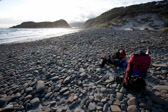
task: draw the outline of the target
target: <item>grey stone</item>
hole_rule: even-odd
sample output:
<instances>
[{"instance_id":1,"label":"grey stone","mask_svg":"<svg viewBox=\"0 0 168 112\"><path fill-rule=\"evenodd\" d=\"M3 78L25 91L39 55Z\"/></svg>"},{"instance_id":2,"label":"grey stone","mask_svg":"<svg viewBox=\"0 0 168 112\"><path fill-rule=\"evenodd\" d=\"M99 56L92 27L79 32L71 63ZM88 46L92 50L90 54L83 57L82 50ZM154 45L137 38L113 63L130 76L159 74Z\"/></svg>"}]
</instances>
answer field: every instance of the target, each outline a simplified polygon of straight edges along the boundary
<instances>
[{"instance_id":1,"label":"grey stone","mask_svg":"<svg viewBox=\"0 0 168 112\"><path fill-rule=\"evenodd\" d=\"M61 87L62 86L59 85L55 86L54 92L55 91L56 92L60 91Z\"/></svg>"},{"instance_id":2,"label":"grey stone","mask_svg":"<svg viewBox=\"0 0 168 112\"><path fill-rule=\"evenodd\" d=\"M126 93L126 90L123 86L120 90L121 93Z\"/></svg>"},{"instance_id":3,"label":"grey stone","mask_svg":"<svg viewBox=\"0 0 168 112\"><path fill-rule=\"evenodd\" d=\"M119 98L120 102L123 98L123 93L117 92L117 95L116 96L118 100Z\"/></svg>"},{"instance_id":4,"label":"grey stone","mask_svg":"<svg viewBox=\"0 0 168 112\"><path fill-rule=\"evenodd\" d=\"M16 93L15 96L15 98L17 98L21 97L21 94L20 93Z\"/></svg>"},{"instance_id":5,"label":"grey stone","mask_svg":"<svg viewBox=\"0 0 168 112\"><path fill-rule=\"evenodd\" d=\"M94 97L95 96L89 96L89 100L92 101L93 101Z\"/></svg>"},{"instance_id":6,"label":"grey stone","mask_svg":"<svg viewBox=\"0 0 168 112\"><path fill-rule=\"evenodd\" d=\"M103 108L104 107L98 106L96 106L96 110L102 110Z\"/></svg>"},{"instance_id":7,"label":"grey stone","mask_svg":"<svg viewBox=\"0 0 168 112\"><path fill-rule=\"evenodd\" d=\"M38 106L40 102L39 98L35 98L30 101L30 102L33 107Z\"/></svg>"},{"instance_id":8,"label":"grey stone","mask_svg":"<svg viewBox=\"0 0 168 112\"><path fill-rule=\"evenodd\" d=\"M95 103L89 103L88 108L90 111L94 111L96 108L96 107Z\"/></svg>"},{"instance_id":9,"label":"grey stone","mask_svg":"<svg viewBox=\"0 0 168 112\"><path fill-rule=\"evenodd\" d=\"M131 98L127 101L128 106L129 105L137 105L138 102L137 101L136 97L133 97Z\"/></svg>"},{"instance_id":10,"label":"grey stone","mask_svg":"<svg viewBox=\"0 0 168 112\"><path fill-rule=\"evenodd\" d=\"M62 94L64 95L69 95L70 91L67 91Z\"/></svg>"},{"instance_id":11,"label":"grey stone","mask_svg":"<svg viewBox=\"0 0 168 112\"><path fill-rule=\"evenodd\" d=\"M113 104L116 105L120 106L121 104L121 102L117 99L116 99Z\"/></svg>"},{"instance_id":12,"label":"grey stone","mask_svg":"<svg viewBox=\"0 0 168 112\"><path fill-rule=\"evenodd\" d=\"M45 87L45 85L44 81L41 81L41 80L37 82L36 90L37 92L41 92L44 91Z\"/></svg>"},{"instance_id":13,"label":"grey stone","mask_svg":"<svg viewBox=\"0 0 168 112\"><path fill-rule=\"evenodd\" d=\"M10 111L14 109L14 105L11 103L8 104L8 105L3 108L3 111L5 112L6 111Z\"/></svg>"},{"instance_id":14,"label":"grey stone","mask_svg":"<svg viewBox=\"0 0 168 112\"><path fill-rule=\"evenodd\" d=\"M127 98L129 98L129 99L133 97L133 95L131 94L129 94L128 93Z\"/></svg>"},{"instance_id":15,"label":"grey stone","mask_svg":"<svg viewBox=\"0 0 168 112\"><path fill-rule=\"evenodd\" d=\"M107 101L107 99L105 98L101 100L102 103L106 103Z\"/></svg>"},{"instance_id":16,"label":"grey stone","mask_svg":"<svg viewBox=\"0 0 168 112\"><path fill-rule=\"evenodd\" d=\"M121 104L121 110L122 110L126 111L127 109L126 105L125 104Z\"/></svg>"},{"instance_id":17,"label":"grey stone","mask_svg":"<svg viewBox=\"0 0 168 112\"><path fill-rule=\"evenodd\" d=\"M100 72L101 70L102 69L98 68L97 67L96 72Z\"/></svg>"},{"instance_id":18,"label":"grey stone","mask_svg":"<svg viewBox=\"0 0 168 112\"><path fill-rule=\"evenodd\" d=\"M56 81L59 80L59 76L56 76L51 78L52 81Z\"/></svg>"},{"instance_id":19,"label":"grey stone","mask_svg":"<svg viewBox=\"0 0 168 112\"><path fill-rule=\"evenodd\" d=\"M49 98L52 94L52 92L50 92L45 95L45 99Z\"/></svg>"},{"instance_id":20,"label":"grey stone","mask_svg":"<svg viewBox=\"0 0 168 112\"><path fill-rule=\"evenodd\" d=\"M160 64L152 64L152 66L159 67L168 67L168 65L166 63L162 63Z\"/></svg>"},{"instance_id":21,"label":"grey stone","mask_svg":"<svg viewBox=\"0 0 168 112\"><path fill-rule=\"evenodd\" d=\"M65 84L69 83L71 79L71 76L70 76L66 78L65 78L63 82Z\"/></svg>"},{"instance_id":22,"label":"grey stone","mask_svg":"<svg viewBox=\"0 0 168 112\"><path fill-rule=\"evenodd\" d=\"M27 89L26 87L26 93L29 93L33 91L33 88L32 87L28 87Z\"/></svg>"},{"instance_id":23,"label":"grey stone","mask_svg":"<svg viewBox=\"0 0 168 112\"><path fill-rule=\"evenodd\" d=\"M69 96L69 98L67 100L67 102L71 102L70 103L74 101L74 95L73 95Z\"/></svg>"},{"instance_id":24,"label":"grey stone","mask_svg":"<svg viewBox=\"0 0 168 112\"><path fill-rule=\"evenodd\" d=\"M80 75L81 77L85 77L86 73L84 72L83 71Z\"/></svg>"},{"instance_id":25,"label":"grey stone","mask_svg":"<svg viewBox=\"0 0 168 112\"><path fill-rule=\"evenodd\" d=\"M24 97L24 99L25 101L32 98L32 95L28 95Z\"/></svg>"},{"instance_id":26,"label":"grey stone","mask_svg":"<svg viewBox=\"0 0 168 112\"><path fill-rule=\"evenodd\" d=\"M105 104L104 104L103 108L103 112L107 112L108 110L109 104L107 103Z\"/></svg>"},{"instance_id":27,"label":"grey stone","mask_svg":"<svg viewBox=\"0 0 168 112\"><path fill-rule=\"evenodd\" d=\"M101 88L101 92L106 92L107 89L105 88Z\"/></svg>"},{"instance_id":28,"label":"grey stone","mask_svg":"<svg viewBox=\"0 0 168 112\"><path fill-rule=\"evenodd\" d=\"M51 101L50 103L50 107L52 107L56 105L56 101Z\"/></svg>"},{"instance_id":29,"label":"grey stone","mask_svg":"<svg viewBox=\"0 0 168 112\"><path fill-rule=\"evenodd\" d=\"M136 105L130 105L129 107L128 105L127 112L140 112Z\"/></svg>"},{"instance_id":30,"label":"grey stone","mask_svg":"<svg viewBox=\"0 0 168 112\"><path fill-rule=\"evenodd\" d=\"M64 93L64 92L68 91L68 87L65 87L60 90L60 94Z\"/></svg>"},{"instance_id":31,"label":"grey stone","mask_svg":"<svg viewBox=\"0 0 168 112\"><path fill-rule=\"evenodd\" d=\"M14 99L19 98L15 95L7 96L6 94L4 97L0 98L0 107L2 107L6 102L7 104Z\"/></svg>"},{"instance_id":32,"label":"grey stone","mask_svg":"<svg viewBox=\"0 0 168 112\"><path fill-rule=\"evenodd\" d=\"M139 107L142 108L150 110L151 108L145 103L141 103L140 102Z\"/></svg>"},{"instance_id":33,"label":"grey stone","mask_svg":"<svg viewBox=\"0 0 168 112\"><path fill-rule=\"evenodd\" d=\"M74 112L84 112L84 110L78 107L79 108L75 108Z\"/></svg>"},{"instance_id":34,"label":"grey stone","mask_svg":"<svg viewBox=\"0 0 168 112\"><path fill-rule=\"evenodd\" d=\"M119 106L115 105L111 105L110 107L112 112L121 112L121 108L120 110Z\"/></svg>"},{"instance_id":35,"label":"grey stone","mask_svg":"<svg viewBox=\"0 0 168 112\"><path fill-rule=\"evenodd\" d=\"M80 73L85 72L85 69L82 68L81 67L79 71Z\"/></svg>"},{"instance_id":36,"label":"grey stone","mask_svg":"<svg viewBox=\"0 0 168 112\"><path fill-rule=\"evenodd\" d=\"M112 87L115 88L117 87L117 84L113 84Z\"/></svg>"},{"instance_id":37,"label":"grey stone","mask_svg":"<svg viewBox=\"0 0 168 112\"><path fill-rule=\"evenodd\" d=\"M167 72L167 70L161 70L162 74L166 74Z\"/></svg>"}]
</instances>

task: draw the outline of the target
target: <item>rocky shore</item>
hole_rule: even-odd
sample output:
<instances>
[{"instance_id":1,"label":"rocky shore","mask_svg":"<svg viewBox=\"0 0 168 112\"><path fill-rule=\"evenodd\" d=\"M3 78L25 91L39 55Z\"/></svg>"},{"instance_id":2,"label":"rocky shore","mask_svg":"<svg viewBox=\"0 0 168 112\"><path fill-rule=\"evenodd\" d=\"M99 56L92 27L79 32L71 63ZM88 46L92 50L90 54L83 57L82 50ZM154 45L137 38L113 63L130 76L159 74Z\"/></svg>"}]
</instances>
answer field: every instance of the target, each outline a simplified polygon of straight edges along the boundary
<instances>
[{"instance_id":1,"label":"rocky shore","mask_svg":"<svg viewBox=\"0 0 168 112\"><path fill-rule=\"evenodd\" d=\"M31 112L35 111L48 112L92 112L121 112L166 112L168 103L168 33L161 33L149 31L114 31L110 29L87 29L79 32L58 37L31 42L0 45L0 111L12 111L23 112L27 111ZM108 66L101 68L97 66L100 62L102 56L106 53L111 53L121 48L125 48L128 57L133 53L139 49L143 50L150 49L150 54L152 61L146 80L147 84L144 97L140 97L141 94L126 90L114 81L114 76L121 75L124 71L114 69Z\"/></svg>"}]
</instances>

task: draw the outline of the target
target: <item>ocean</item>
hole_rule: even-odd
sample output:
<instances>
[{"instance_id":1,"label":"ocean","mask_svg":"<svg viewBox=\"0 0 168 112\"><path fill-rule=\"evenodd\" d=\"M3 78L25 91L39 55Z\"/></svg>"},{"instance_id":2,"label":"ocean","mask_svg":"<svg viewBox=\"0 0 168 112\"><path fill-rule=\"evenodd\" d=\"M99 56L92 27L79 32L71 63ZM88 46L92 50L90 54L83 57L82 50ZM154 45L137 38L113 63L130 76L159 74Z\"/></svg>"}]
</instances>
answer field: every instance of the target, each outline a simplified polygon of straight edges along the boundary
<instances>
[{"instance_id":1,"label":"ocean","mask_svg":"<svg viewBox=\"0 0 168 112\"><path fill-rule=\"evenodd\" d=\"M72 33L77 32L81 29L69 28L30 28L32 29L28 28L0 28L0 44L14 43L27 42L31 41L40 40L45 38L49 38L63 35Z\"/></svg>"}]
</instances>

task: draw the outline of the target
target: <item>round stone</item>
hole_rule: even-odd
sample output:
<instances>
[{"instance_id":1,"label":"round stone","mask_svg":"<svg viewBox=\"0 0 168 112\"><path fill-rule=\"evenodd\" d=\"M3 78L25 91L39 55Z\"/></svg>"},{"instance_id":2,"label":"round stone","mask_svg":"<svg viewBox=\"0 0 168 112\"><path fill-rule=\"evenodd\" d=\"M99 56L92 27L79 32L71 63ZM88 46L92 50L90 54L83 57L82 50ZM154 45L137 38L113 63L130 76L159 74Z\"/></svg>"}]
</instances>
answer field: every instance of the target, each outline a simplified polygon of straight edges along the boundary
<instances>
[{"instance_id":1,"label":"round stone","mask_svg":"<svg viewBox=\"0 0 168 112\"><path fill-rule=\"evenodd\" d=\"M38 106L40 102L39 98L35 98L30 101L30 102L33 107Z\"/></svg>"},{"instance_id":2,"label":"round stone","mask_svg":"<svg viewBox=\"0 0 168 112\"><path fill-rule=\"evenodd\" d=\"M136 105L130 105L129 107L128 105L127 112L140 112L137 107Z\"/></svg>"}]
</instances>

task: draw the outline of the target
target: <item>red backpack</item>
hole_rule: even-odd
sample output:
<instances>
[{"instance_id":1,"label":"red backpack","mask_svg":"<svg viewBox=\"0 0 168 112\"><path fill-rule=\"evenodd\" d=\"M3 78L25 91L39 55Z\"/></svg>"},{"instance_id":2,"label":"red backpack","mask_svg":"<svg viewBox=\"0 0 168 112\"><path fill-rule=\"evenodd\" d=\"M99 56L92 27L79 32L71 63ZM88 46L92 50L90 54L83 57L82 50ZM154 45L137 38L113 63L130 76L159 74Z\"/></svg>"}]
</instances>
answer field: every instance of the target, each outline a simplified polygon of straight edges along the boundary
<instances>
[{"instance_id":1,"label":"red backpack","mask_svg":"<svg viewBox=\"0 0 168 112\"><path fill-rule=\"evenodd\" d=\"M145 78L148 67L149 68L151 61L151 60L150 56L145 54L145 53L141 54L133 54L128 61L128 65L126 71L126 73L124 79L124 83L127 84L129 79L131 79L131 77L135 75L136 76L143 78Z\"/></svg>"}]
</instances>

